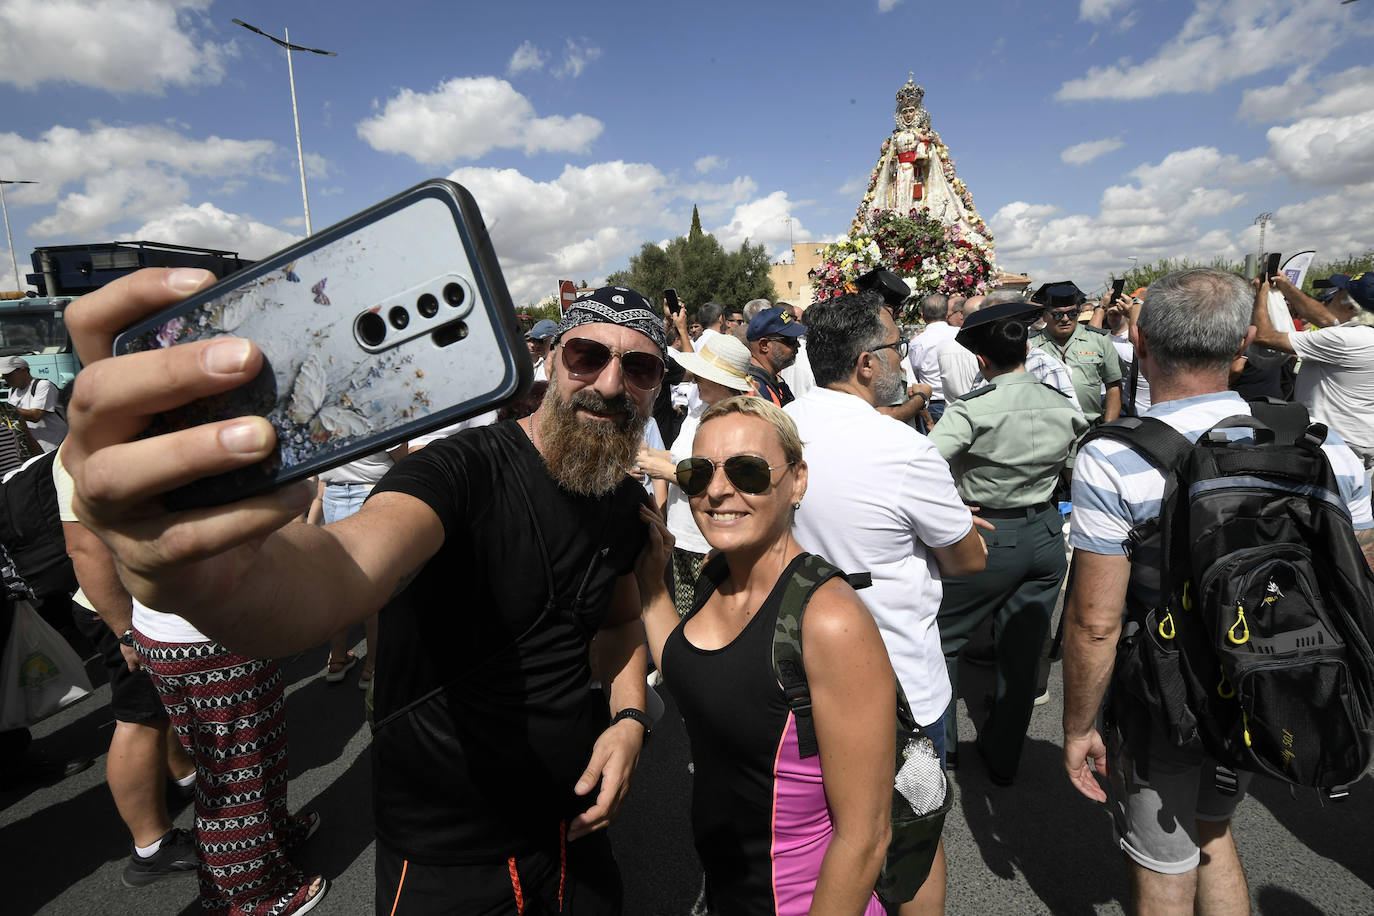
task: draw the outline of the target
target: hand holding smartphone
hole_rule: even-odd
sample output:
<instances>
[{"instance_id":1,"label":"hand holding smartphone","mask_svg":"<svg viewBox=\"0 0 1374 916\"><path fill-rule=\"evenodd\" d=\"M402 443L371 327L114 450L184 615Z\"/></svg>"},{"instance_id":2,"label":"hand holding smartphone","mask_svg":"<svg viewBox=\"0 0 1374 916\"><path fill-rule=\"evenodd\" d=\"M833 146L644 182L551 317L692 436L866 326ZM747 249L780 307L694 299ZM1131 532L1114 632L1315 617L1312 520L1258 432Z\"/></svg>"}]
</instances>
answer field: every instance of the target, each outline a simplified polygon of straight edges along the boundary
<instances>
[{"instance_id":1,"label":"hand holding smartphone","mask_svg":"<svg viewBox=\"0 0 1374 916\"><path fill-rule=\"evenodd\" d=\"M475 202L464 188L443 179L424 183L302 241L122 332L114 342L115 355L161 349L224 335L249 338L263 351L263 368L249 385L162 412L146 429L145 438L252 413L267 418L277 433L277 453L266 461L189 483L165 495L169 507L182 508L231 502L325 470L484 411L528 389L531 375L511 301Z\"/></svg>"},{"instance_id":2,"label":"hand holding smartphone","mask_svg":"<svg viewBox=\"0 0 1374 916\"><path fill-rule=\"evenodd\" d=\"M670 314L675 316L681 311L682 307L675 288L668 288L664 290L665 304Z\"/></svg>"},{"instance_id":3,"label":"hand holding smartphone","mask_svg":"<svg viewBox=\"0 0 1374 916\"><path fill-rule=\"evenodd\" d=\"M1281 253L1270 253L1267 257L1263 276L1266 281L1279 274L1281 263Z\"/></svg>"}]
</instances>

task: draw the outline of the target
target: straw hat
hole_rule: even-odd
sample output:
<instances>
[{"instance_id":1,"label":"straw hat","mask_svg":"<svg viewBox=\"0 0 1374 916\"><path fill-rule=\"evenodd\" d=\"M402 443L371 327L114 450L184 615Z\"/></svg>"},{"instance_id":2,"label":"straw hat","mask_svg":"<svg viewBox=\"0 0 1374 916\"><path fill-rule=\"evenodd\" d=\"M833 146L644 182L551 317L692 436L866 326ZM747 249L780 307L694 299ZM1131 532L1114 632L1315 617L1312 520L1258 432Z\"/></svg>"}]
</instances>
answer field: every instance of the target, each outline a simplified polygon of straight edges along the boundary
<instances>
[{"instance_id":1,"label":"straw hat","mask_svg":"<svg viewBox=\"0 0 1374 916\"><path fill-rule=\"evenodd\" d=\"M731 334L713 335L697 352L684 352L673 357L686 370L697 377L706 379L736 391L744 392L752 389L748 372L750 353L746 346Z\"/></svg>"}]
</instances>

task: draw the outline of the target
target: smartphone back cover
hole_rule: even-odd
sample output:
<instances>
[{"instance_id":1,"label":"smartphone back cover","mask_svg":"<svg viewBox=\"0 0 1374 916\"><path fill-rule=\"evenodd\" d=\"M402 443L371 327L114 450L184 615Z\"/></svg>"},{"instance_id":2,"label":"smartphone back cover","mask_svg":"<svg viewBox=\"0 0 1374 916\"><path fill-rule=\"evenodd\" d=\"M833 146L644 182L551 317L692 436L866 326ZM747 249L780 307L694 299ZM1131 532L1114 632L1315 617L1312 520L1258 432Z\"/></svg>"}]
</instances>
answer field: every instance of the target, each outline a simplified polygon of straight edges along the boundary
<instances>
[{"instance_id":1,"label":"smartphone back cover","mask_svg":"<svg viewBox=\"0 0 1374 916\"><path fill-rule=\"evenodd\" d=\"M279 253L158 316L126 330L115 342L115 353L155 349L228 334L253 340L265 354L264 370L248 385L159 415L144 435L151 436L208 422L252 414L264 415L277 430L277 459L198 482L168 496L174 506L205 505L238 499L292 479L299 479L480 412L528 388L531 373L506 289L475 204L465 190L444 180L423 184ZM354 331L358 317L368 311L384 319L387 338L370 352ZM427 318L417 304L424 295L434 296L438 312ZM396 329L390 315L398 306L408 314L406 328ZM443 293L457 283L463 300L455 305Z\"/></svg>"}]
</instances>

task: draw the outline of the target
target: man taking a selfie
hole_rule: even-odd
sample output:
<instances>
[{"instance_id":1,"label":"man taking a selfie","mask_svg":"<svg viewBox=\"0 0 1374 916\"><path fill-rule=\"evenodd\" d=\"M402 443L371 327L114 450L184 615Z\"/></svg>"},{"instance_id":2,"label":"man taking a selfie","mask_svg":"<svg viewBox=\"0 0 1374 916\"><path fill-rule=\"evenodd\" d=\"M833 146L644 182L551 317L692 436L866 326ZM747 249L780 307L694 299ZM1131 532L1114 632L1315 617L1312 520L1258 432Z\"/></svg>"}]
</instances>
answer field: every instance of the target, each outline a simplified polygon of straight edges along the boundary
<instances>
[{"instance_id":1,"label":"man taking a selfie","mask_svg":"<svg viewBox=\"0 0 1374 916\"><path fill-rule=\"evenodd\" d=\"M151 414L244 384L260 371L262 353L247 340L222 338L104 360L119 329L211 283L210 274L195 270L145 270L122 278L73 304L67 314L73 339L87 363L70 408L74 425L63 454L77 486L77 512L111 549L126 584L150 607L174 608L214 639L252 657L276 657L312 647L381 609L373 756L379 913L554 911L615 914L620 908L620 880L604 830L626 793L645 735L645 648L632 566L647 533L638 513L643 491L627 475L664 370L663 322L642 295L623 288L602 288L576 301L564 315L548 357L549 393L533 417L460 432L407 458L381 481L358 513L327 527L291 524L310 503L310 487L300 484L212 509L167 514L159 494L188 481L260 461L277 449L270 424L253 415L138 441Z\"/></svg>"}]
</instances>

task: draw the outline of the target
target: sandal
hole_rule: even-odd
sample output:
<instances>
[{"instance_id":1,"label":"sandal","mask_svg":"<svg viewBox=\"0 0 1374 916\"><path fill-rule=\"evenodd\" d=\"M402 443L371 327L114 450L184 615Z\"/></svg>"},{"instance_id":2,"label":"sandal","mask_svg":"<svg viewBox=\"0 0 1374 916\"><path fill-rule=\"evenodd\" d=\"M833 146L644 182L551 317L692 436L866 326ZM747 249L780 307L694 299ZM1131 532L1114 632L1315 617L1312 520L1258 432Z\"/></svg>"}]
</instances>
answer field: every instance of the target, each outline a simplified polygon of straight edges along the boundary
<instances>
[{"instance_id":1,"label":"sandal","mask_svg":"<svg viewBox=\"0 0 1374 916\"><path fill-rule=\"evenodd\" d=\"M358 683L359 689L366 691L373 680L375 673L375 668L370 664L364 664L359 676Z\"/></svg>"},{"instance_id":2,"label":"sandal","mask_svg":"<svg viewBox=\"0 0 1374 916\"><path fill-rule=\"evenodd\" d=\"M343 659L329 659L325 676L325 681L329 683L337 683L343 680L348 670L358 661L358 657L350 650Z\"/></svg>"},{"instance_id":3,"label":"sandal","mask_svg":"<svg viewBox=\"0 0 1374 916\"><path fill-rule=\"evenodd\" d=\"M318 811L308 811L289 817L289 823L285 830L279 835L282 847L289 852L293 852L315 835L321 825L321 816Z\"/></svg>"},{"instance_id":4,"label":"sandal","mask_svg":"<svg viewBox=\"0 0 1374 916\"><path fill-rule=\"evenodd\" d=\"M303 916L314 908L319 902L323 900L329 888L329 881L322 876L315 876L307 881L293 896L283 912L283 916ZM299 905L293 908L291 904L299 900Z\"/></svg>"}]
</instances>

